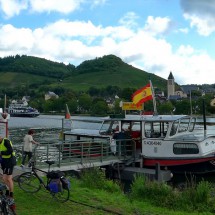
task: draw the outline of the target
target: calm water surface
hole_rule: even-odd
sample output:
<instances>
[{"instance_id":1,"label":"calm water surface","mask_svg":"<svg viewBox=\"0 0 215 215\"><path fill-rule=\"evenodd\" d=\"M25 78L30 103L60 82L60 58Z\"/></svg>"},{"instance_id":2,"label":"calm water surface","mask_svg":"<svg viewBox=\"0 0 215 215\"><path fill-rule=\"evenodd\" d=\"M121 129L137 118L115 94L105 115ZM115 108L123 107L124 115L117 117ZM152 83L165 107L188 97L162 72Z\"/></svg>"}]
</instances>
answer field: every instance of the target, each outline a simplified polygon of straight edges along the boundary
<instances>
[{"instance_id":1,"label":"calm water surface","mask_svg":"<svg viewBox=\"0 0 215 215\"><path fill-rule=\"evenodd\" d=\"M62 120L65 116L53 115L41 115L39 116L34 118L30 118L12 117L8 120L9 134L9 138L12 140L13 144L22 144L23 142L23 138L30 128L34 129L35 131L34 139L39 142L41 143L46 142L55 142L55 143L59 140L59 136L62 126Z\"/></svg>"},{"instance_id":2,"label":"calm water surface","mask_svg":"<svg viewBox=\"0 0 215 215\"><path fill-rule=\"evenodd\" d=\"M62 120L65 116L55 115L40 115L40 116L33 118L12 117L8 120L9 134L9 138L12 140L13 144L22 144L23 142L23 138L30 128L35 130L35 134L34 137L35 141L42 143L55 143L59 142L59 137L62 127ZM90 117L72 116L73 119L96 119L100 119L100 117ZM81 122L75 122L79 124L82 128L83 127L83 123L82 125ZM85 122L84 125L85 128L89 128L87 126L87 122Z\"/></svg>"}]
</instances>

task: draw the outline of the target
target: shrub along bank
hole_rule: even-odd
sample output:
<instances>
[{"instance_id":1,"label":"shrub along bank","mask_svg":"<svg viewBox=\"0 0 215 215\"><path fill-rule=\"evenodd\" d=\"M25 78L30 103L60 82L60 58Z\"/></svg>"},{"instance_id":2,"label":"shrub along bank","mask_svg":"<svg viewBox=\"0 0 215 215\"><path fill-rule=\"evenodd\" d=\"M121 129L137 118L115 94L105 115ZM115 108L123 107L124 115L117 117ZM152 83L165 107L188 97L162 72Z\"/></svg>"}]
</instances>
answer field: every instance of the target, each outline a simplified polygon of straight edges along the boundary
<instances>
[{"instance_id":1,"label":"shrub along bank","mask_svg":"<svg viewBox=\"0 0 215 215\"><path fill-rule=\"evenodd\" d=\"M72 215L96 214L117 214L128 215L132 214L155 215L184 215L205 214L210 215L214 214L215 208L215 204L214 187L208 182L202 181L197 184L192 184L182 191L173 188L164 183L150 182L141 176L137 176L132 184L130 193L126 194L123 192L123 188L120 183L109 180L105 178L105 174L100 170L96 168L91 168L93 169L84 171L80 179L71 178L71 196L69 201L65 203L58 203L43 189L35 194L27 194L18 188L17 184L15 182L15 196L18 215L27 215L31 214L35 215L44 214L48 215L57 214Z\"/></svg>"}]
</instances>

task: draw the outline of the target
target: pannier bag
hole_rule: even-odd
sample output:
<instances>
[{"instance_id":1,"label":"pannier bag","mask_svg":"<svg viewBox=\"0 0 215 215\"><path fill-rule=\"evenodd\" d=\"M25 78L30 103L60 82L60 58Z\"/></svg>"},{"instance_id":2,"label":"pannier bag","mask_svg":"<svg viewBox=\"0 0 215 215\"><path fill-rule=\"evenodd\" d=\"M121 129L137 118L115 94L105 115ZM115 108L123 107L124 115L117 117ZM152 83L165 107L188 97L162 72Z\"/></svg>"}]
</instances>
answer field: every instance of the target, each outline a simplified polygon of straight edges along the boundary
<instances>
[{"instance_id":1,"label":"pannier bag","mask_svg":"<svg viewBox=\"0 0 215 215\"><path fill-rule=\"evenodd\" d=\"M62 171L51 171L47 173L47 177L51 179L58 179L65 175Z\"/></svg>"},{"instance_id":2,"label":"pannier bag","mask_svg":"<svg viewBox=\"0 0 215 215\"><path fill-rule=\"evenodd\" d=\"M70 189L70 182L67 178L63 177L60 178L62 185L63 189Z\"/></svg>"},{"instance_id":3,"label":"pannier bag","mask_svg":"<svg viewBox=\"0 0 215 215\"><path fill-rule=\"evenodd\" d=\"M50 183L49 184L49 188L51 192L55 193L62 192L63 189L62 184L60 179L51 179Z\"/></svg>"}]
</instances>

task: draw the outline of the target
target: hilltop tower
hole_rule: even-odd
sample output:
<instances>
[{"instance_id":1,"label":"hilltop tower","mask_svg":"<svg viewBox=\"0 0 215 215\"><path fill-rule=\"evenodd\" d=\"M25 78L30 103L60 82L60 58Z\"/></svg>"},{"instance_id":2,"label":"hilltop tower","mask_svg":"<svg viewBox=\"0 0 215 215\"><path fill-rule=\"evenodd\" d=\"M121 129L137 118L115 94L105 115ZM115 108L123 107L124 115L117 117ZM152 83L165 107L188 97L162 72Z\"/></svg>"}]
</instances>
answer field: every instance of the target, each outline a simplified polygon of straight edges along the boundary
<instances>
[{"instance_id":1,"label":"hilltop tower","mask_svg":"<svg viewBox=\"0 0 215 215\"><path fill-rule=\"evenodd\" d=\"M167 82L167 97L168 99L171 95L175 95L175 84L173 75L171 71L170 72Z\"/></svg>"}]
</instances>

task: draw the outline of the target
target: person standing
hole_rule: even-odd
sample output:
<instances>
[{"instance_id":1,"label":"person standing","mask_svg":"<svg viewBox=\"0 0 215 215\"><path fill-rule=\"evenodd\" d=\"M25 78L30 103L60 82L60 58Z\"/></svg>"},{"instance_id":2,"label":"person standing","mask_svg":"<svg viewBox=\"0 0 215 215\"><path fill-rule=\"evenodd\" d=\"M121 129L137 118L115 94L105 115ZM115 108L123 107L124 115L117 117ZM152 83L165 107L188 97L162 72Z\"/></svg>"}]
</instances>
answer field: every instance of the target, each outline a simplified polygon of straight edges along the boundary
<instances>
[{"instance_id":1,"label":"person standing","mask_svg":"<svg viewBox=\"0 0 215 215\"><path fill-rule=\"evenodd\" d=\"M8 139L1 136L0 137L0 152L2 159L1 163L1 167L3 172L3 180L6 185L7 185L8 189L7 191L6 189L6 195L8 198L8 204L15 207L15 205L13 197L13 193L14 187L13 180L12 176L14 167L16 164L16 159L13 160L13 157L15 157L15 152L13 151L13 147L12 142Z\"/></svg>"},{"instance_id":2,"label":"person standing","mask_svg":"<svg viewBox=\"0 0 215 215\"><path fill-rule=\"evenodd\" d=\"M39 144L38 142L34 141L33 136L34 132L35 131L31 129L28 131L28 135L27 133L24 138L24 142L23 157L21 165L23 167L25 163L26 158L28 155L28 162L32 157L32 144Z\"/></svg>"}]
</instances>

